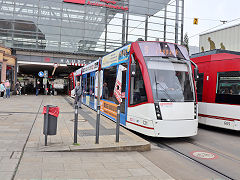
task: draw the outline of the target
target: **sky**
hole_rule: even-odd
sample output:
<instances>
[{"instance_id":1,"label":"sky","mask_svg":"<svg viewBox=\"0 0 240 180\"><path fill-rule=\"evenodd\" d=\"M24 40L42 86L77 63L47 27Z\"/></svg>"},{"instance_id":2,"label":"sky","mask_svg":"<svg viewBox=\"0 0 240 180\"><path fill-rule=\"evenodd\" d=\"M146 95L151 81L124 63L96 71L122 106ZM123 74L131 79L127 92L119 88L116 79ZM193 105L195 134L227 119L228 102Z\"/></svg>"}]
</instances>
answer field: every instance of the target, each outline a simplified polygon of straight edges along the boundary
<instances>
[{"instance_id":1,"label":"sky","mask_svg":"<svg viewBox=\"0 0 240 180\"><path fill-rule=\"evenodd\" d=\"M199 44L199 33L203 33L203 32L216 26L220 25L219 28L221 28L221 24L224 24L219 20L225 20L230 21L235 19L240 18L239 8L240 6L240 0L185 0L185 4L184 27L184 34L188 32L189 40L189 45L198 46ZM199 20L198 25L193 25L193 18L199 18ZM232 23L236 22L237 25L237 21L232 22Z\"/></svg>"}]
</instances>

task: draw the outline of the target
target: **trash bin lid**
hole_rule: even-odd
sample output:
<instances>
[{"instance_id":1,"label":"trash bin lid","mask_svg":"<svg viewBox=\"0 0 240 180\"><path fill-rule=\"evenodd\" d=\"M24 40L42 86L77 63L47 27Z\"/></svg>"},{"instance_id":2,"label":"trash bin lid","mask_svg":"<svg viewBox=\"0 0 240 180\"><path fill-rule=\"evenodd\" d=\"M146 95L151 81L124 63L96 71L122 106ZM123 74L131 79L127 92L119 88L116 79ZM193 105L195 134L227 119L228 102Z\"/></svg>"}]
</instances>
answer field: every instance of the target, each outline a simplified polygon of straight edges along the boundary
<instances>
[{"instance_id":1,"label":"trash bin lid","mask_svg":"<svg viewBox=\"0 0 240 180\"><path fill-rule=\"evenodd\" d=\"M57 106L51 106L50 104L49 109L49 114L54 116L56 117L60 116L59 115L60 108ZM46 114L47 110L47 106L44 106L43 110L43 114Z\"/></svg>"}]
</instances>

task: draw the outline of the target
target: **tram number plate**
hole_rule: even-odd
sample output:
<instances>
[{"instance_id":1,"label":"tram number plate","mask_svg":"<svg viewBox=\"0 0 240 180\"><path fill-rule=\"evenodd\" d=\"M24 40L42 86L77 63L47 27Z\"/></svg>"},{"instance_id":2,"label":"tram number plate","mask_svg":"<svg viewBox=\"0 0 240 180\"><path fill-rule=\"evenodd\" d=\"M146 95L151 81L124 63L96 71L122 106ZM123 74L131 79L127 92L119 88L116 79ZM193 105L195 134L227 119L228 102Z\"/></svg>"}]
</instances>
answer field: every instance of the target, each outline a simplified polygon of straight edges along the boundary
<instances>
[{"instance_id":1,"label":"tram number plate","mask_svg":"<svg viewBox=\"0 0 240 180\"><path fill-rule=\"evenodd\" d=\"M224 121L224 125L226 126L230 126L230 122L228 121Z\"/></svg>"}]
</instances>

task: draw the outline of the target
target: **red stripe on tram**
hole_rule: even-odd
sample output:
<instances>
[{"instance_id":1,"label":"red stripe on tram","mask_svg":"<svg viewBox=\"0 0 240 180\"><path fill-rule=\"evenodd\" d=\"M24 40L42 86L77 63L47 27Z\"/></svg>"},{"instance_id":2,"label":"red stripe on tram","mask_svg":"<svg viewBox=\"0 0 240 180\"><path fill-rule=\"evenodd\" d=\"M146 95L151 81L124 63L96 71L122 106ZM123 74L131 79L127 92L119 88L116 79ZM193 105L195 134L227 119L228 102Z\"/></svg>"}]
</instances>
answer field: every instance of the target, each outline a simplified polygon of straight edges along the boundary
<instances>
[{"instance_id":1,"label":"red stripe on tram","mask_svg":"<svg viewBox=\"0 0 240 180\"><path fill-rule=\"evenodd\" d=\"M226 118L228 117L215 116L203 114L199 114L199 116L204 117L217 119L229 121L240 121L240 119Z\"/></svg>"},{"instance_id":2,"label":"red stripe on tram","mask_svg":"<svg viewBox=\"0 0 240 180\"><path fill-rule=\"evenodd\" d=\"M139 126L143 128L154 130L154 128L141 125L128 121L125 122L138 126Z\"/></svg>"}]
</instances>

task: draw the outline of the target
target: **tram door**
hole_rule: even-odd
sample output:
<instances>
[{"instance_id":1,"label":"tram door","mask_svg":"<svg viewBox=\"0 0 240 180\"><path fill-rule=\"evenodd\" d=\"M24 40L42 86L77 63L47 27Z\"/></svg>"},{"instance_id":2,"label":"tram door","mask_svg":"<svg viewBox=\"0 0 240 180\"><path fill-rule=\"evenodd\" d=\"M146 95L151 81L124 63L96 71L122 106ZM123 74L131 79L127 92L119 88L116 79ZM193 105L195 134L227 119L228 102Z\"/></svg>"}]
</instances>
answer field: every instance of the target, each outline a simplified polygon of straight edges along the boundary
<instances>
[{"instance_id":1,"label":"tram door","mask_svg":"<svg viewBox=\"0 0 240 180\"><path fill-rule=\"evenodd\" d=\"M83 98L83 103L86 104L86 99L87 85L87 74L83 74L85 75L82 75L82 84Z\"/></svg>"},{"instance_id":2,"label":"tram door","mask_svg":"<svg viewBox=\"0 0 240 180\"><path fill-rule=\"evenodd\" d=\"M122 101L120 107L120 113L121 111L120 118L120 123L124 125L126 125L127 113L127 103L128 101L127 99L128 95L127 97L128 92L127 94L128 88L127 89L128 85L127 80L127 75L128 71L127 64L125 63L120 65L124 66L126 68L123 72L122 70L122 90L121 95Z\"/></svg>"},{"instance_id":3,"label":"tram door","mask_svg":"<svg viewBox=\"0 0 240 180\"><path fill-rule=\"evenodd\" d=\"M94 107L95 95L94 97L95 93L94 95L95 91L94 93L95 89L95 72L91 72L93 73L90 73L90 88L89 92L90 96L90 107L93 108L94 108Z\"/></svg>"}]
</instances>

